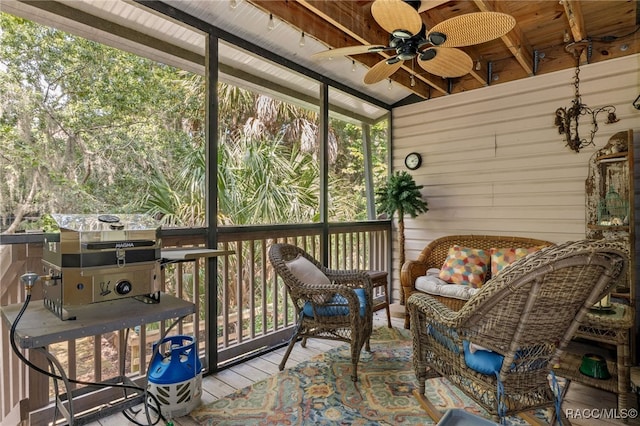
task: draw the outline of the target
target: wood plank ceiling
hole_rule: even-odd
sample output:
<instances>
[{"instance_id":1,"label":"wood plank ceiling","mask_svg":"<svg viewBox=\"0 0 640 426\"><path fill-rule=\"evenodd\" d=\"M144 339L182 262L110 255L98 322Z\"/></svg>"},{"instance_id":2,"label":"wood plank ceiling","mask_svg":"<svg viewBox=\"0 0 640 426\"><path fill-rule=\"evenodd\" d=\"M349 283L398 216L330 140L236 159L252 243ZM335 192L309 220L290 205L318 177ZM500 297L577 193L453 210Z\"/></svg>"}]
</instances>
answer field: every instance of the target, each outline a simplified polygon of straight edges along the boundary
<instances>
[{"instance_id":1,"label":"wood plank ceiling","mask_svg":"<svg viewBox=\"0 0 640 426\"><path fill-rule=\"evenodd\" d=\"M517 21L515 28L501 38L478 45L462 48L475 62L470 74L454 79L446 79L427 73L412 60L407 60L390 78L425 99L466 91L532 76L575 67L576 61L573 55L566 50L568 43L589 40L581 57L581 64L604 61L640 52L640 15L637 0L582 1L578 0L517 0L507 1L473 0L466 1L422 0L419 10L422 20L428 29L447 19L467 13L483 11L493 11L511 14ZM246 0L267 12L326 44L328 49L367 44L388 46L390 36L371 16L371 0L342 1L328 0ZM369 67L390 56L388 52L352 55L353 60Z\"/></svg>"}]
</instances>

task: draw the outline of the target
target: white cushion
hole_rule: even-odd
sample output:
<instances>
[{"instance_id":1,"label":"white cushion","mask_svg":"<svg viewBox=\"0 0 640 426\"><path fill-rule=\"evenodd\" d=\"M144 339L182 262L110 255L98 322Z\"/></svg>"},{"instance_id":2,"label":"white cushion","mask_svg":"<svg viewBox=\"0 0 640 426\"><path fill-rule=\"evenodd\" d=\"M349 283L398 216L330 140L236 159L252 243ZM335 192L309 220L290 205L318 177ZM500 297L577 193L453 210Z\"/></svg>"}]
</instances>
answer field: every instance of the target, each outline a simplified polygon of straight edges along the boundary
<instances>
[{"instance_id":1,"label":"white cushion","mask_svg":"<svg viewBox=\"0 0 640 426\"><path fill-rule=\"evenodd\" d=\"M293 275L301 282L309 284L331 284L331 282L327 276L311 262L299 254L295 259L285 262Z\"/></svg>"},{"instance_id":2,"label":"white cushion","mask_svg":"<svg viewBox=\"0 0 640 426\"><path fill-rule=\"evenodd\" d=\"M428 294L443 296L463 300L468 300L480 290L467 285L459 284L454 284L448 283L437 276L428 274L428 275L419 277L416 279L415 288Z\"/></svg>"},{"instance_id":3,"label":"white cushion","mask_svg":"<svg viewBox=\"0 0 640 426\"><path fill-rule=\"evenodd\" d=\"M473 355L476 351L481 350L487 351L490 352L494 352L482 346L476 344L472 342L469 342L469 350Z\"/></svg>"}]
</instances>

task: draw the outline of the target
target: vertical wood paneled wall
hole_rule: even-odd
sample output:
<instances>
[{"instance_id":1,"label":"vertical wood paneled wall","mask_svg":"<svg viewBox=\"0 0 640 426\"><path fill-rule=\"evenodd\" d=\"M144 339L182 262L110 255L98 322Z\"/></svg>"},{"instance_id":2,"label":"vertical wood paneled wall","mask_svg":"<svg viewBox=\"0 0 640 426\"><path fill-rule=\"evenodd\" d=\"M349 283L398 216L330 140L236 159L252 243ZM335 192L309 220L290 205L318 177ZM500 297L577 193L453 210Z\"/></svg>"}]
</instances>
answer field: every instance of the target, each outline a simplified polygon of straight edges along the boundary
<instances>
[{"instance_id":1,"label":"vertical wood paneled wall","mask_svg":"<svg viewBox=\"0 0 640 426\"><path fill-rule=\"evenodd\" d=\"M640 91L640 54L601 63L581 66L580 87L582 102L591 108L614 105L620 122L605 125L606 113L598 115L599 129L594 140L595 144L576 153L568 148L554 125L555 112L558 107L569 107L574 96L574 70L566 70L425 101L393 109L393 168L404 170L404 156L415 150L423 156L422 166L412 173L417 183L424 185L423 194L429 205L429 211L415 219L406 218L406 260L415 259L424 246L437 237L454 234L482 234L527 236L558 242L585 237L585 183L590 155L605 145L614 133L631 128L640 133L640 111L633 108L632 103ZM591 127L587 116L580 119L580 136L589 138ZM398 273L394 273L394 299L398 299L399 288ZM399 253L394 253L394 266Z\"/></svg>"}]
</instances>

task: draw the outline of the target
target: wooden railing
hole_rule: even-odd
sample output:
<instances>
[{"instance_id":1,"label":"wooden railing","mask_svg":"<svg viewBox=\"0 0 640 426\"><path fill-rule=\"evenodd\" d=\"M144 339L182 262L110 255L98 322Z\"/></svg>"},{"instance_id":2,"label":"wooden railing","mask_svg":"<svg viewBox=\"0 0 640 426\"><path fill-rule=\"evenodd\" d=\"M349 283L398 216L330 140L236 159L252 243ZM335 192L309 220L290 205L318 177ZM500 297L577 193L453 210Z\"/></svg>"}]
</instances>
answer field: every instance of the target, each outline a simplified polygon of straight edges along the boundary
<instances>
[{"instance_id":1,"label":"wooden railing","mask_svg":"<svg viewBox=\"0 0 640 426\"><path fill-rule=\"evenodd\" d=\"M274 274L268 260L268 251L271 243L288 242L301 246L321 261L324 251L322 234L326 235L328 267L341 269L389 270L391 252L389 240L391 228L389 220L330 225L326 228L318 224L218 228L218 248L233 251L232 255L217 258L216 279L209 279L204 259L186 262L165 264L162 269L163 292L194 302L197 313L184 319L170 333L196 336L206 370L213 371L260 351L264 351L284 343L291 335L291 328L295 321L293 309L284 286ZM133 377L144 377L152 346L165 331L166 323L152 323L131 329L55 344L48 348L60 360L70 377L86 380L100 381L123 373ZM49 406L53 388L49 380L31 372L11 351L7 326L0 328L0 421L22 406L27 397L29 411ZM25 296L18 277L28 271L42 272L42 235L28 235L9 239L4 236L0 248L0 306L22 303ZM162 247L196 247L205 245L205 230L171 230L163 230ZM43 295L37 285L32 292L32 303L38 303ZM216 300L215 312L207 309L210 300ZM216 298L208 292L216 290ZM215 334L208 326L216 326Z\"/></svg>"}]
</instances>

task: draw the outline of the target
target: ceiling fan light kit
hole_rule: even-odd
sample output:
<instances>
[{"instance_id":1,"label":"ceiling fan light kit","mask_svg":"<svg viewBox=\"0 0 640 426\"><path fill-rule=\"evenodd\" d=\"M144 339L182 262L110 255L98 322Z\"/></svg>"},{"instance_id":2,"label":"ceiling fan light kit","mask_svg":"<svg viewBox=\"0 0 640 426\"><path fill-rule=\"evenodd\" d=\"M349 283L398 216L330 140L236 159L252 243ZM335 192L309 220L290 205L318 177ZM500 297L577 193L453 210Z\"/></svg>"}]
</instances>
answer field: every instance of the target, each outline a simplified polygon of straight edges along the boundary
<instances>
[{"instance_id":1,"label":"ceiling fan light kit","mask_svg":"<svg viewBox=\"0 0 640 426\"><path fill-rule=\"evenodd\" d=\"M446 34L438 32L430 32L429 35L429 43L430 43L435 46L439 46L445 43L447 39Z\"/></svg>"},{"instance_id":2,"label":"ceiling fan light kit","mask_svg":"<svg viewBox=\"0 0 640 426\"><path fill-rule=\"evenodd\" d=\"M498 12L480 12L470 13L451 18L437 24L428 32L418 11L420 0L375 0L371 5L371 13L375 21L390 34L389 46L369 45L352 46L328 50L314 54L312 58L325 58L338 56L393 51L393 56L385 58L369 69L364 78L365 84L373 84L388 78L402 66L404 61L416 59L419 66L429 73L445 78L461 77L473 70L473 60L467 53L457 48L487 42L505 35L515 26L516 22L512 16Z\"/></svg>"},{"instance_id":3,"label":"ceiling fan light kit","mask_svg":"<svg viewBox=\"0 0 640 426\"><path fill-rule=\"evenodd\" d=\"M392 36L396 38L403 39L408 39L412 37L414 35L407 30L401 29L397 29L392 32Z\"/></svg>"}]
</instances>

